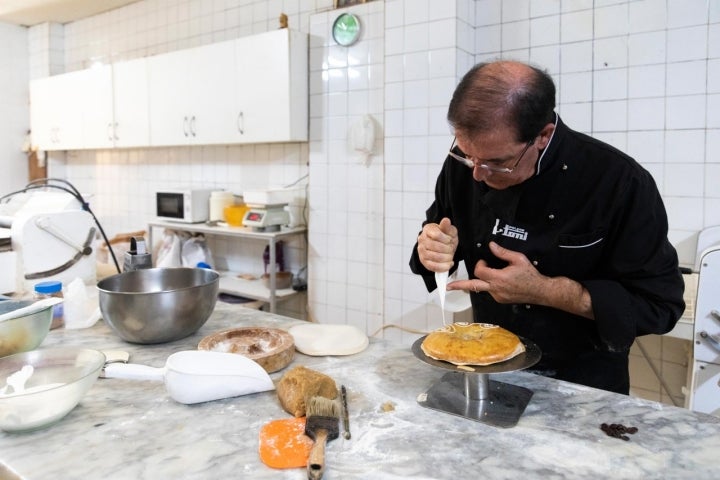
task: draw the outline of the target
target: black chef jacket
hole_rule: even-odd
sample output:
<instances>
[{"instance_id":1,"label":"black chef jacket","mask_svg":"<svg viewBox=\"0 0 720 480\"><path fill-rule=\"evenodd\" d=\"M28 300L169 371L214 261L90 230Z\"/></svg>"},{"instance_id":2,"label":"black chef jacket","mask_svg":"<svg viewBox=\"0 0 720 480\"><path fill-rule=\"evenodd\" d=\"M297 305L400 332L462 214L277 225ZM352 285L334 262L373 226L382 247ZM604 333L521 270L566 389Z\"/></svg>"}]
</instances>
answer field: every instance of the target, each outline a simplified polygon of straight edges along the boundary
<instances>
[{"instance_id":1,"label":"black chef jacket","mask_svg":"<svg viewBox=\"0 0 720 480\"><path fill-rule=\"evenodd\" d=\"M664 334L672 329L684 310L683 283L676 252L667 239L668 223L662 200L651 175L631 158L611 146L568 128L558 117L554 136L538 160L535 175L521 184L502 190L495 190L472 178L472 170L448 156L437 179L435 200L426 213L427 222L437 223L447 216L458 229L459 243L454 262L464 261L470 277L477 262L482 258L493 268L500 268L505 264L490 253L487 243L494 241L505 248L524 253L542 275L568 277L582 284L590 293L595 321L548 307L522 304L498 304L487 292L471 293L474 321L500 325L535 342L543 352L535 371L553 377L625 394L629 393L628 352L636 336L650 334ZM422 275L429 291L436 288L434 275L420 263L416 244L410 262L412 272Z\"/></svg>"}]
</instances>

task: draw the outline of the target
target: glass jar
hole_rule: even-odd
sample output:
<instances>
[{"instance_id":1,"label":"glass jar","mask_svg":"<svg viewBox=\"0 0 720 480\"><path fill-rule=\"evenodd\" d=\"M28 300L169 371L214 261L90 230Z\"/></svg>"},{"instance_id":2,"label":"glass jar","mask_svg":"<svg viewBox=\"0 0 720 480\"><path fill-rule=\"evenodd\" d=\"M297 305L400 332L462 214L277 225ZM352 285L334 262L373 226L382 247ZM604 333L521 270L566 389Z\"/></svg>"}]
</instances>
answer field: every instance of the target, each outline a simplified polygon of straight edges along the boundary
<instances>
[{"instance_id":1,"label":"glass jar","mask_svg":"<svg viewBox=\"0 0 720 480\"><path fill-rule=\"evenodd\" d=\"M38 283L34 286L35 294L35 298L40 299L52 297L63 298L62 285L61 281L46 281ZM64 326L64 308L62 302L53 306L53 317L50 329L55 329Z\"/></svg>"}]
</instances>

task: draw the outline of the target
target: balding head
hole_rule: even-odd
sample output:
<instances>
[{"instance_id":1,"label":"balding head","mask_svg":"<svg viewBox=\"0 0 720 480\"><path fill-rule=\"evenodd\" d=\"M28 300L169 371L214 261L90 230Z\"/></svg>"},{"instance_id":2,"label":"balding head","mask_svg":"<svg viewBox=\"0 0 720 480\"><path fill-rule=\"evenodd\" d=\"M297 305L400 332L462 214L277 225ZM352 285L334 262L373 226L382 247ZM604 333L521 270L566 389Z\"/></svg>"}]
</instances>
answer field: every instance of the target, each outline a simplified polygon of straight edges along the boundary
<instances>
[{"instance_id":1,"label":"balding head","mask_svg":"<svg viewBox=\"0 0 720 480\"><path fill-rule=\"evenodd\" d=\"M554 122L555 94L554 83L548 74L537 68L523 63L511 61L499 61L479 64L472 68L463 78L454 92L448 111L448 121L455 131L460 131L469 136L489 133L499 128L509 128L516 132L518 142L526 142L535 137L546 124Z\"/></svg>"}]
</instances>

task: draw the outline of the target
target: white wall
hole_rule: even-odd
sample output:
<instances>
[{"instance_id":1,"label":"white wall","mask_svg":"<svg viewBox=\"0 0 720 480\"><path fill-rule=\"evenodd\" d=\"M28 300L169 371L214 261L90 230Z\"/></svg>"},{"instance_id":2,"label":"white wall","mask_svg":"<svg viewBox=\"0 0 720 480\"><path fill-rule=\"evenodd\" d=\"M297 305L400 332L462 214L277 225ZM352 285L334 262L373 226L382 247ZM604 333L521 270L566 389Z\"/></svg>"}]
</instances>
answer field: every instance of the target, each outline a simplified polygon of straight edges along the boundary
<instances>
[{"instance_id":1,"label":"white wall","mask_svg":"<svg viewBox=\"0 0 720 480\"><path fill-rule=\"evenodd\" d=\"M0 178L0 196L21 188L28 183L28 160L26 154L21 150L29 128L28 89L29 91L27 28L0 23L0 164L2 171Z\"/></svg>"},{"instance_id":2,"label":"white wall","mask_svg":"<svg viewBox=\"0 0 720 480\"><path fill-rule=\"evenodd\" d=\"M363 31L359 42L349 48L336 45L330 34L333 22L340 11L323 12L312 15L310 19L311 48L310 57L310 164L309 301L312 320L325 323L348 323L372 334L383 325L383 232L385 168L382 137L385 124L383 119L385 66L384 47L384 6L382 2L372 2L348 9L360 17ZM366 114L374 121L376 137L372 155L367 160L352 149L347 140L349 130Z\"/></svg>"}]
</instances>

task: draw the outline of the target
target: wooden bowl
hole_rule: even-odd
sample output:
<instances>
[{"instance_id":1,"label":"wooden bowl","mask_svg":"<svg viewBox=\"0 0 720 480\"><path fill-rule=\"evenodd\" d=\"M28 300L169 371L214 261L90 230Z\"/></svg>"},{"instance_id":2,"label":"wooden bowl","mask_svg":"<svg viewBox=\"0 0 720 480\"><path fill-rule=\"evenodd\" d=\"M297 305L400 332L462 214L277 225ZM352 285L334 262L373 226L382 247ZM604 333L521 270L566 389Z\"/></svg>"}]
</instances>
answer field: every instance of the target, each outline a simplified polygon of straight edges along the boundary
<instances>
[{"instance_id":1,"label":"wooden bowl","mask_svg":"<svg viewBox=\"0 0 720 480\"><path fill-rule=\"evenodd\" d=\"M279 329L259 327L241 327L220 331L205 337L198 343L198 350L204 350L234 353L246 356L259 364L270 374L287 366L294 358L295 347L293 337L286 331Z\"/></svg>"},{"instance_id":2,"label":"wooden bowl","mask_svg":"<svg viewBox=\"0 0 720 480\"><path fill-rule=\"evenodd\" d=\"M281 271L276 273L276 289L284 289L291 288L292 284L293 277L293 273L288 271ZM263 283L266 288L270 288L270 274L267 273L262 275L261 279Z\"/></svg>"}]
</instances>

